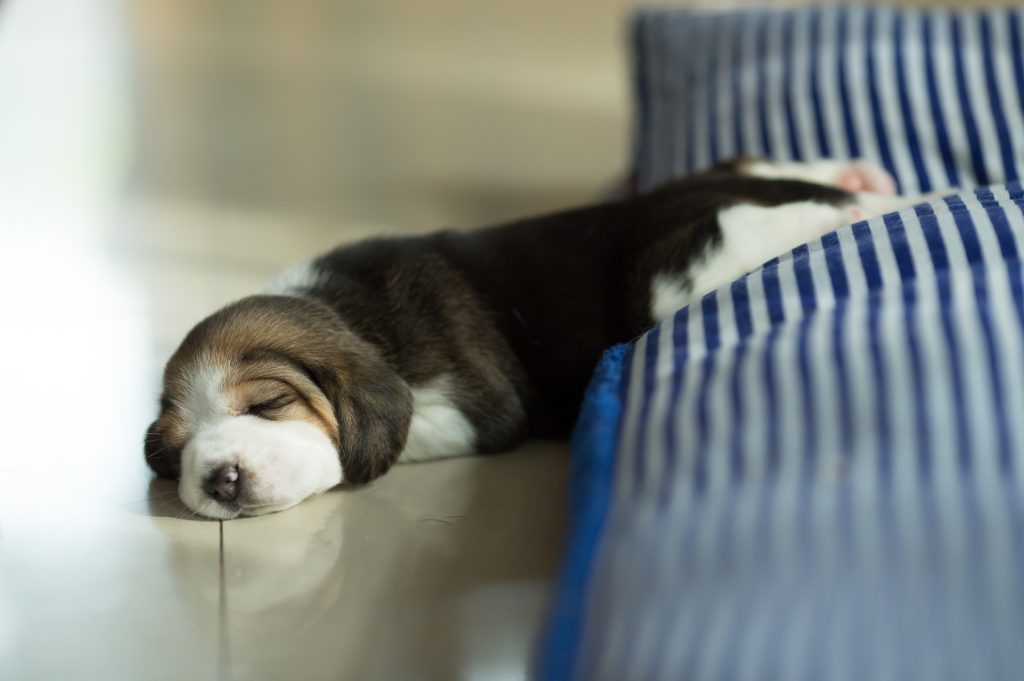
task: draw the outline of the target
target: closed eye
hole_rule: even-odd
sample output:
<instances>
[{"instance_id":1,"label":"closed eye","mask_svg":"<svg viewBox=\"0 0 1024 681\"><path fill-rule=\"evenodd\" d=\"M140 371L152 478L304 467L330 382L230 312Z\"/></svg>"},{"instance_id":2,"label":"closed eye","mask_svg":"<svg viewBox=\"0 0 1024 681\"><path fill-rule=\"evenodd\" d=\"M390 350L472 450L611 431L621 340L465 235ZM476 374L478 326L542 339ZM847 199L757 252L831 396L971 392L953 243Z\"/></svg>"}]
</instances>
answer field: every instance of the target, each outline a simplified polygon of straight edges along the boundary
<instances>
[{"instance_id":1,"label":"closed eye","mask_svg":"<svg viewBox=\"0 0 1024 681\"><path fill-rule=\"evenodd\" d=\"M282 395L273 399L249 406L245 413L248 415L252 415L263 418L268 418L272 413L290 405L296 400L292 395Z\"/></svg>"}]
</instances>

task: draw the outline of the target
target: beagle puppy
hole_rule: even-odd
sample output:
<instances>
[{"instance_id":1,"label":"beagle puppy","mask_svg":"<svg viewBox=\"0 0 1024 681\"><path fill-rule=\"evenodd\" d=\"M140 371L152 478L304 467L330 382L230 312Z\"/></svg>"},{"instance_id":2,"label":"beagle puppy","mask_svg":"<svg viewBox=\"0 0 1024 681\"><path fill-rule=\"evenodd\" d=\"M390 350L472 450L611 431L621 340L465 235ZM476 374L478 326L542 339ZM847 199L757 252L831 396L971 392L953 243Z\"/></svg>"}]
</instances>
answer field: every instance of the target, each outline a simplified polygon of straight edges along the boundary
<instances>
[{"instance_id":1,"label":"beagle puppy","mask_svg":"<svg viewBox=\"0 0 1024 681\"><path fill-rule=\"evenodd\" d=\"M216 312L194 327L167 363L158 417L145 435L145 460L158 475L178 479L181 501L197 514L219 519L276 512L345 481L359 485L384 474L394 463L509 450L528 437L565 437L570 431L591 372L604 348L632 339L682 307L794 247L850 223L916 202L895 196L895 183L883 169L862 161L783 163L740 159L630 198L479 230L439 232L428 236L373 239L342 247L283 274L265 294L245 298Z\"/></svg>"}]
</instances>

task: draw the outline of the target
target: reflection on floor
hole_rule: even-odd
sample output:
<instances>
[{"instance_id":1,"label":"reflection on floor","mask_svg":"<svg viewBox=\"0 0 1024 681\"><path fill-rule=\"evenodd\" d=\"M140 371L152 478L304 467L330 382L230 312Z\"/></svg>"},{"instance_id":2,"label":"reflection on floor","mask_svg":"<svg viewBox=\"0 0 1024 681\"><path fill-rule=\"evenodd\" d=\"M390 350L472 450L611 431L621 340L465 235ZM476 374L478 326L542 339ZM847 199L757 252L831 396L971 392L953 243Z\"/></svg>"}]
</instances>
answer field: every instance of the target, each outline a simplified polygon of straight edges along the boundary
<instances>
[{"instance_id":1,"label":"reflection on floor","mask_svg":"<svg viewBox=\"0 0 1024 681\"><path fill-rule=\"evenodd\" d=\"M7 679L338 679L523 679L556 561L563 529L562 505L566 459L562 446L537 443L511 455L402 466L366 488L333 490L283 514L223 523L192 518L177 501L173 482L148 480L129 464L138 451L113 451L98 465L120 481L124 495L112 495L54 473L4 470L0 482L0 678ZM36 447L35 455L55 457L63 451Z\"/></svg>"}]
</instances>

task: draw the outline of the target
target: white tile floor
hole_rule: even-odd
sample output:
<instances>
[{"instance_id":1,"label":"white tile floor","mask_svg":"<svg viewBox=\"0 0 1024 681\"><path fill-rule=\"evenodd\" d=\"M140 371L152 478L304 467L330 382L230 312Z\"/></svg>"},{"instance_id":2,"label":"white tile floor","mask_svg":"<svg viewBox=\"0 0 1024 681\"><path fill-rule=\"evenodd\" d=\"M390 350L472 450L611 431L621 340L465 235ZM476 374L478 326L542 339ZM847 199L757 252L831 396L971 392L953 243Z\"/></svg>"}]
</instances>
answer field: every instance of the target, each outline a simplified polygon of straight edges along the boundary
<instances>
[{"instance_id":1,"label":"white tile floor","mask_svg":"<svg viewBox=\"0 0 1024 681\"><path fill-rule=\"evenodd\" d=\"M561 447L538 444L508 456L402 467L367 488L327 492L284 514L219 523L189 518L176 501L174 484L136 476L133 486L120 465L135 451L114 451L100 466L138 494L121 496L52 474L4 471L0 481L0 679L266 679L523 678L544 605L562 533L561 503L566 460Z\"/></svg>"}]
</instances>

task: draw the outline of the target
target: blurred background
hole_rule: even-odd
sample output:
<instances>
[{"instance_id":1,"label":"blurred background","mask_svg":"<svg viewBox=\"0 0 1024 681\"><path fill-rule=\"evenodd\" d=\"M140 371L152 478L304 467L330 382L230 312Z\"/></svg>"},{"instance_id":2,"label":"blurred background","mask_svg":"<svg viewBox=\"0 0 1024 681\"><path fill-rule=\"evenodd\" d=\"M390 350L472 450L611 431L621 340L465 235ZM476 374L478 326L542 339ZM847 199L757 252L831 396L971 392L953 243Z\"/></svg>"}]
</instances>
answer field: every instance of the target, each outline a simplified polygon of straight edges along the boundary
<instances>
[{"instance_id":1,"label":"blurred background","mask_svg":"<svg viewBox=\"0 0 1024 681\"><path fill-rule=\"evenodd\" d=\"M589 199L621 174L629 156L625 21L636 0L477 2L466 0L308 0L286 3L263 0L176 1L75 0L6 0L0 16L4 103L3 148L19 150L21 185L77 180L111 184L141 201L225 206L269 214L418 228L476 224ZM790 5L794 2L678 1L664 4L717 7Z\"/></svg>"},{"instance_id":2,"label":"blurred background","mask_svg":"<svg viewBox=\"0 0 1024 681\"><path fill-rule=\"evenodd\" d=\"M128 67L133 135L130 180L139 195L231 204L269 212L418 228L449 224L470 225L589 198L623 169L627 153L626 73L622 41L625 1L601 0L586 3L437 1L433 2L317 1L294 3L226 1L125 4L120 18Z\"/></svg>"},{"instance_id":3,"label":"blurred background","mask_svg":"<svg viewBox=\"0 0 1024 681\"><path fill-rule=\"evenodd\" d=\"M378 2L316 1L292 3L238 0L212 2L14 1L5 2L0 17L4 104L0 113L5 191L19 194L27 207L72 198L120 197L139 209L184 210L198 206L293 219L371 224L416 229L451 224L470 225L588 199L618 177L628 156L627 101L622 19L628 3L612 0L583 3Z\"/></svg>"}]
</instances>

